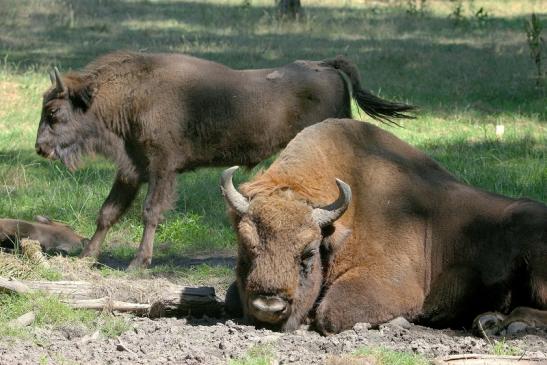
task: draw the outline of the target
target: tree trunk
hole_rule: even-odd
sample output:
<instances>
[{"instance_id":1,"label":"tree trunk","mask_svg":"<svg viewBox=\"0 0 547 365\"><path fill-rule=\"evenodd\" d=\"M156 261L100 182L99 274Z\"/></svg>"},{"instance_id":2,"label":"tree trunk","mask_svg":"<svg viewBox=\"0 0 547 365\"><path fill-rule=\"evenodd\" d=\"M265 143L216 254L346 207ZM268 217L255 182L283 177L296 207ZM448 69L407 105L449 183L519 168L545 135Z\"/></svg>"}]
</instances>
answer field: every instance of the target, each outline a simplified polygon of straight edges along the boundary
<instances>
[{"instance_id":1,"label":"tree trunk","mask_svg":"<svg viewBox=\"0 0 547 365\"><path fill-rule=\"evenodd\" d=\"M302 9L300 0L277 0L278 14L279 12L280 17L285 18L295 19L301 16L302 12Z\"/></svg>"}]
</instances>

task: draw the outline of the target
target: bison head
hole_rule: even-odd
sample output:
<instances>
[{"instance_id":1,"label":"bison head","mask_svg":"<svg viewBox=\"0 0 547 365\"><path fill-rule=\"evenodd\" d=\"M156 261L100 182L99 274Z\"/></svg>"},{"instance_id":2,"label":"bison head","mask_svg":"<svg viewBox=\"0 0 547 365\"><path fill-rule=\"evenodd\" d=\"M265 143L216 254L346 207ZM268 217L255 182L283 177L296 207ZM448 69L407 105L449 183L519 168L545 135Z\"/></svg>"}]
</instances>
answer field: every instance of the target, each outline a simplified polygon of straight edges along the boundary
<instances>
[{"instance_id":1,"label":"bison head","mask_svg":"<svg viewBox=\"0 0 547 365\"><path fill-rule=\"evenodd\" d=\"M49 159L60 159L69 169L74 170L78 166L81 156L91 150L91 141L95 140L97 126L87 112L92 102L93 88L91 84L78 77L67 78L68 84L63 80L56 67L50 75L52 86L44 95L41 115L35 148L38 154Z\"/></svg>"},{"instance_id":2,"label":"bison head","mask_svg":"<svg viewBox=\"0 0 547 365\"><path fill-rule=\"evenodd\" d=\"M237 271L237 286L244 315L249 320L259 325L287 331L294 330L302 323L313 308L322 288L325 232L332 229L332 223L340 217L348 207L351 197L351 188L340 180L336 180L340 192L339 197L334 203L322 208L313 208L306 200L289 190L280 190L270 195L254 197L250 202L234 188L232 181L232 176L237 167L233 167L223 172L221 179L221 189L228 204L237 213L236 228L239 244Z\"/></svg>"}]
</instances>

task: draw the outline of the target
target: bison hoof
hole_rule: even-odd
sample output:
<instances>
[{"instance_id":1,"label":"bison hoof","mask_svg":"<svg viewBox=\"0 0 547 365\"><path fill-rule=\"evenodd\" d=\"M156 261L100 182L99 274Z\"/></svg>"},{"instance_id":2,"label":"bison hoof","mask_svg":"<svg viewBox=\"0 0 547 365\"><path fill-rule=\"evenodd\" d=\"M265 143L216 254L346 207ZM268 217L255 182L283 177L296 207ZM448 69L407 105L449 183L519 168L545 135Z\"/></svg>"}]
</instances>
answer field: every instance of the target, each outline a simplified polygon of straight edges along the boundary
<instances>
[{"instance_id":1,"label":"bison hoof","mask_svg":"<svg viewBox=\"0 0 547 365\"><path fill-rule=\"evenodd\" d=\"M97 249L90 249L89 246L86 246L82 252L81 252L79 257L82 258L97 258L99 254L99 250Z\"/></svg>"},{"instance_id":2,"label":"bison hoof","mask_svg":"<svg viewBox=\"0 0 547 365\"><path fill-rule=\"evenodd\" d=\"M133 259L129 265L127 270L134 270L145 269L150 266L151 262L151 258L142 258L138 256Z\"/></svg>"},{"instance_id":3,"label":"bison hoof","mask_svg":"<svg viewBox=\"0 0 547 365\"><path fill-rule=\"evenodd\" d=\"M477 316L474 320L472 326L472 331L476 336L481 337L486 337L495 335L499 335L500 327L505 317L501 314L496 312L488 312Z\"/></svg>"}]
</instances>

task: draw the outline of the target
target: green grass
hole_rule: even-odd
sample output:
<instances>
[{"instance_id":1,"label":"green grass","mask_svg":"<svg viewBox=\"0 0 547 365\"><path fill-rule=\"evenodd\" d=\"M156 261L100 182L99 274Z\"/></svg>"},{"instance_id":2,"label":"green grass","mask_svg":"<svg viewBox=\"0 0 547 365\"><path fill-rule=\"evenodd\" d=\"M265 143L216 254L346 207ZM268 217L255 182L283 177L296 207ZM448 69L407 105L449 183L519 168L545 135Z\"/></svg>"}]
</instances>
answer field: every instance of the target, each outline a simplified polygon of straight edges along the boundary
<instances>
[{"instance_id":1,"label":"green grass","mask_svg":"<svg viewBox=\"0 0 547 365\"><path fill-rule=\"evenodd\" d=\"M358 356L370 356L375 359L377 365L427 365L431 363L424 357L416 354L405 352L395 351L380 347L370 348L372 347L368 347L357 350L354 354Z\"/></svg>"},{"instance_id":2,"label":"green grass","mask_svg":"<svg viewBox=\"0 0 547 365\"><path fill-rule=\"evenodd\" d=\"M82 169L72 174L58 163L43 160L34 153L33 147L41 102L41 94L48 86L47 70L54 64L65 70L81 67L98 55L113 49L145 49L149 51L184 52L218 61L237 68L268 67L299 59L319 59L345 53L359 65L365 86L385 97L410 102L420 107L419 119L403 122L404 129L385 127L407 141L424 150L464 181L485 189L516 197L525 196L547 202L546 130L547 104L545 90L536 88L533 80L534 66L528 55L523 23L532 9L544 21L547 8L541 1L505 1L503 6L491 1L462 2L468 17L481 6L490 13L488 22L479 28L455 26L448 16L453 10L449 4L431 3L420 17L407 14L404 2L393 6L368 5L357 2L316 1L305 5L306 16L297 24L278 22L268 1L252 1L249 7L236 0L198 2L104 1L73 1L75 19L71 26L64 2L53 0L6 0L0 15L0 111L0 216L28 219L37 214L47 215L67 223L86 236L93 234L96 215L110 188L115 173L112 164L102 159L87 162ZM219 169L201 169L178 176L179 199L158 230L154 257L159 263L174 265L192 252L233 249L235 242L218 189ZM108 236L104 255L127 262L135 251L142 233L141 210L144 188L134 205ZM501 140L495 139L495 124L504 124L506 133ZM237 173L238 182L250 178L252 172Z\"/></svg>"},{"instance_id":3,"label":"green grass","mask_svg":"<svg viewBox=\"0 0 547 365\"><path fill-rule=\"evenodd\" d=\"M466 21L457 24L449 16L455 10L452 2L430 2L424 11L414 15L407 12L406 1L391 3L378 2L319 0L304 2L305 16L298 24L278 21L270 0L253 0L247 7L239 0L184 1L110 0L70 1L75 11L71 22L65 0L3 0L0 9L0 217L29 219L38 213L67 223L86 236L93 234L97 213L110 188L115 172L113 164L103 159L90 160L74 174L57 162L46 161L35 154L34 143L41 105L41 96L49 84L48 70L55 64L63 71L80 68L100 54L117 49L182 52L220 62L235 68L273 67L298 59L323 59L343 53L358 64L365 87L386 98L408 102L420 106L419 119L401 122L403 128L383 127L426 152L465 182L487 190L515 197L527 197L547 202L547 90L535 87L535 69L527 48L524 23L534 11L545 25L547 17L547 2L531 0L478 0L462 2ZM218 188L219 169L206 168L178 176L178 200L158 230L154 254L155 267L146 273L153 275L168 275L196 280L230 276L232 271L224 267L181 268L180 263L197 253L235 252L235 238L225 214L225 207ZM109 234L104 249L104 261L127 263L134 253L142 234L141 209L145 188L134 205ZM488 19L480 24L472 16L482 6L488 13ZM248 180L254 171L238 171L235 183ZM495 136L495 125L504 125L505 133L501 139ZM126 275L118 270L102 269L104 275ZM50 279L60 278L54 271L37 275ZM271 159L257 168L268 167Z\"/></svg>"},{"instance_id":4,"label":"green grass","mask_svg":"<svg viewBox=\"0 0 547 365\"><path fill-rule=\"evenodd\" d=\"M106 314L99 314L94 311L73 309L61 302L58 298L40 293L35 294L21 295L0 295L0 338L33 338L32 328L37 327L59 328L69 326L79 326L84 328L88 332L92 332L98 329L105 337L115 337L129 329L129 324L122 318ZM9 322L30 311L34 312L36 317L31 326L22 328L12 326ZM48 339L36 337L34 341L43 341Z\"/></svg>"},{"instance_id":5,"label":"green grass","mask_svg":"<svg viewBox=\"0 0 547 365\"><path fill-rule=\"evenodd\" d=\"M271 365L275 363L275 355L271 347L266 345L256 345L247 351L245 355L237 359L229 360L228 365Z\"/></svg>"},{"instance_id":6,"label":"green grass","mask_svg":"<svg viewBox=\"0 0 547 365\"><path fill-rule=\"evenodd\" d=\"M493 355L504 356L518 356L523 354L524 352L523 350L517 347L507 343L505 339L504 338L500 340L494 340L494 342L491 346L491 352Z\"/></svg>"}]
</instances>

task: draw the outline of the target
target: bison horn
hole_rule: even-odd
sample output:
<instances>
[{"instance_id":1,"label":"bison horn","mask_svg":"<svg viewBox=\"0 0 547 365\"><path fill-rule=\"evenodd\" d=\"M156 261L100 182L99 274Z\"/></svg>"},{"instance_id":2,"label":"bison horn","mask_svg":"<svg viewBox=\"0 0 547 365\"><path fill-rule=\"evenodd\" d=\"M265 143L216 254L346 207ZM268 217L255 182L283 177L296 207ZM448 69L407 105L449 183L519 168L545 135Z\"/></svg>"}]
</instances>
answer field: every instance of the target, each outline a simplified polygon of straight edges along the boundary
<instances>
[{"instance_id":1,"label":"bison horn","mask_svg":"<svg viewBox=\"0 0 547 365\"><path fill-rule=\"evenodd\" d=\"M59 71L57 67L54 67L54 74L56 82L56 87L57 91L62 92L66 90L65 86L61 77Z\"/></svg>"},{"instance_id":2,"label":"bison horn","mask_svg":"<svg viewBox=\"0 0 547 365\"><path fill-rule=\"evenodd\" d=\"M220 182L221 186L221 191L224 197L228 203L239 215L243 215L247 213L249 207L249 203L247 199L240 193L236 189L233 184L232 178L234 173L240 166L234 166L223 171Z\"/></svg>"},{"instance_id":3,"label":"bison horn","mask_svg":"<svg viewBox=\"0 0 547 365\"><path fill-rule=\"evenodd\" d=\"M50 80L52 85L55 85L56 81L55 76L53 71L50 71L49 74Z\"/></svg>"},{"instance_id":4,"label":"bison horn","mask_svg":"<svg viewBox=\"0 0 547 365\"><path fill-rule=\"evenodd\" d=\"M313 209L312 214L313 219L320 227L324 227L329 225L341 217L348 207L352 197L352 194L350 186L341 180L336 179L336 183L338 187L339 191L339 196L336 201L324 207L318 208Z\"/></svg>"}]
</instances>

